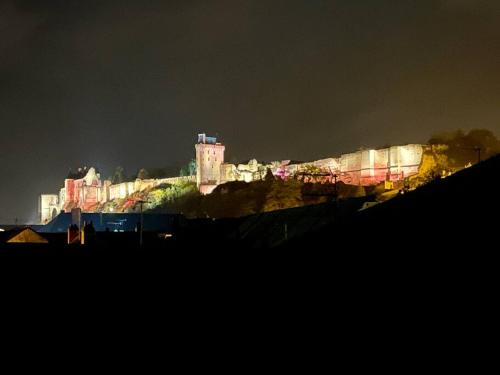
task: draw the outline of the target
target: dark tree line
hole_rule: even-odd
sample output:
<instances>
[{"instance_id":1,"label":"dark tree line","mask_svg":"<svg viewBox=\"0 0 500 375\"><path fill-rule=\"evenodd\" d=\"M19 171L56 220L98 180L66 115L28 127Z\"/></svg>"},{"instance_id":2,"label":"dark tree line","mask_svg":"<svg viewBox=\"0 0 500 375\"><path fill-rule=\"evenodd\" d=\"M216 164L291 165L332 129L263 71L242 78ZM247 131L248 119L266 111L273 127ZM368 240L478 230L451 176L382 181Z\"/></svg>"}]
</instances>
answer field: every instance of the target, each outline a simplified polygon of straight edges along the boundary
<instances>
[{"instance_id":1,"label":"dark tree line","mask_svg":"<svg viewBox=\"0 0 500 375\"><path fill-rule=\"evenodd\" d=\"M461 130L437 134L429 140L429 144L441 144L447 146L446 154L451 167L457 168L461 168L470 163L473 164L478 161L479 152L482 161L500 153L500 140L490 130L484 129L474 129L466 133Z\"/></svg>"}]
</instances>

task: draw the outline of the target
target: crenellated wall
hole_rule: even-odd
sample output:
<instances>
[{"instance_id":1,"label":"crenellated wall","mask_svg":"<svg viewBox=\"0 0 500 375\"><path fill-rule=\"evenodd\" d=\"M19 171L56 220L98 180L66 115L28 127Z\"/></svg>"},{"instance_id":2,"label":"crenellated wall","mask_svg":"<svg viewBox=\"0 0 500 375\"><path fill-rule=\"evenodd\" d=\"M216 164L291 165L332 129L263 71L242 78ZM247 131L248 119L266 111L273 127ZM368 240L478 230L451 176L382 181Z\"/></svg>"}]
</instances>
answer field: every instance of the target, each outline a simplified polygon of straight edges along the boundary
<instances>
[{"instance_id":1,"label":"crenellated wall","mask_svg":"<svg viewBox=\"0 0 500 375\"><path fill-rule=\"evenodd\" d=\"M327 158L305 163L294 163L289 160L277 161L270 163L260 163L255 159L237 165L224 162L225 145L217 142L216 137L208 137L201 133L195 146L197 176L174 177L159 179L139 179L114 185L109 180L101 181L100 176L94 168L79 170L76 175L72 174L64 182L64 186L57 195L43 194L39 201L39 215L42 222L49 220L55 212L68 211L79 206L83 211L91 211L97 209L102 204L117 199L124 199L135 193L151 189L163 184L177 184L185 182L196 182L199 190L203 194L210 194L218 185L233 181L242 181L249 182L264 179L269 170L276 177L285 179L299 175L304 176L316 174L333 177L347 184L362 185L371 185L386 181L400 181L407 177L418 174L425 146L418 144L412 144L381 149L363 150L342 155L337 158Z\"/></svg>"},{"instance_id":2,"label":"crenellated wall","mask_svg":"<svg viewBox=\"0 0 500 375\"><path fill-rule=\"evenodd\" d=\"M339 180L347 184L360 185L373 185L386 180L391 181L398 181L418 173L425 145L412 144L402 146L394 146L382 149L361 150L353 153L343 154L338 158L330 158L304 163L293 163L288 160L274 162L267 164L261 164L252 159L248 164L232 164L226 163L221 165L221 183L233 181L243 181L248 182L263 179L269 168L274 176L285 179L299 174L308 173L312 168L323 173L335 174Z\"/></svg>"},{"instance_id":3,"label":"crenellated wall","mask_svg":"<svg viewBox=\"0 0 500 375\"><path fill-rule=\"evenodd\" d=\"M118 184L112 184L110 180L101 181L99 173L96 173L94 167L87 170L83 170L84 175L79 178L69 178L65 179L63 188L61 188L58 195L48 194L44 194L40 195L38 209L40 223L46 223L52 219L54 215L62 211L69 212L74 208L81 208L83 212L93 212L98 209L99 205L117 199L124 199L137 192L144 191L165 184L178 184L186 182L196 182L196 176L186 176L157 179L149 179L145 180L137 179L131 182L126 182Z\"/></svg>"},{"instance_id":4,"label":"crenellated wall","mask_svg":"<svg viewBox=\"0 0 500 375\"><path fill-rule=\"evenodd\" d=\"M112 185L110 184L108 188L109 190L109 195L104 202L116 199L124 199L131 195L135 193L144 191L148 189L154 188L160 185L165 184L177 184L185 182L196 182L196 176L182 176L180 177L174 177L159 179L137 179L132 182L126 182Z\"/></svg>"}]
</instances>

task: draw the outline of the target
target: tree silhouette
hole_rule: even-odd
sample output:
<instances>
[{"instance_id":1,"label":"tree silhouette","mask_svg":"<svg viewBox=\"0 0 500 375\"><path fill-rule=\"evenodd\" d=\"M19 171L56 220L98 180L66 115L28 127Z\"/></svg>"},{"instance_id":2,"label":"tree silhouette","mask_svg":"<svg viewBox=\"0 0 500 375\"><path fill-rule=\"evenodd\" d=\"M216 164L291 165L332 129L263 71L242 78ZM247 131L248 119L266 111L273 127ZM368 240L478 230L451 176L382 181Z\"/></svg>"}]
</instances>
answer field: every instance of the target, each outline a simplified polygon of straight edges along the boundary
<instances>
[{"instance_id":1,"label":"tree silhouette","mask_svg":"<svg viewBox=\"0 0 500 375\"><path fill-rule=\"evenodd\" d=\"M113 175L112 182L114 184L118 184L124 182L125 180L124 168L120 166L117 166Z\"/></svg>"},{"instance_id":2,"label":"tree silhouette","mask_svg":"<svg viewBox=\"0 0 500 375\"><path fill-rule=\"evenodd\" d=\"M439 144L448 146L446 152L451 168L461 168L470 163L476 163L478 159L478 152L480 152L483 160L491 157L500 153L500 141L490 130L484 129L474 129L466 133L461 130L433 135L428 144L435 145Z\"/></svg>"},{"instance_id":3,"label":"tree silhouette","mask_svg":"<svg viewBox=\"0 0 500 375\"><path fill-rule=\"evenodd\" d=\"M137 178L142 180L149 179L149 174L147 170L143 168L138 172L137 177Z\"/></svg>"}]
</instances>

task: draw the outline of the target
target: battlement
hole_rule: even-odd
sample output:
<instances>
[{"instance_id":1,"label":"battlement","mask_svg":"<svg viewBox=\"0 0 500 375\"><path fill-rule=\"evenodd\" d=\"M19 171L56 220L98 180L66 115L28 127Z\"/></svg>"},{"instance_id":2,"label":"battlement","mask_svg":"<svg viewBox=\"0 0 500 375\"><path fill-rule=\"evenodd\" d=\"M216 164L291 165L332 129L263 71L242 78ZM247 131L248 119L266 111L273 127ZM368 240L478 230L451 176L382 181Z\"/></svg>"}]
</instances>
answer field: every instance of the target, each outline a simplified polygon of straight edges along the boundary
<instances>
[{"instance_id":1,"label":"battlement","mask_svg":"<svg viewBox=\"0 0 500 375\"><path fill-rule=\"evenodd\" d=\"M277 178L303 178L305 182L307 176L314 173L332 179L335 174L335 180L354 185L372 185L387 181L399 181L419 173L425 145L415 144L396 146L380 149L363 150L334 157L304 163L285 160L268 163L260 163L255 159L237 165L224 162L225 146L214 137L201 133L195 146L196 156L196 176L175 177L164 179L139 179L135 181L112 185L110 181L101 181L100 175L95 168L84 168L70 174L64 182L64 186L57 195L47 194L42 195L39 200L40 221L46 222L62 211L68 212L73 208L80 208L85 212L94 212L99 206L115 199L124 199L137 192L143 191L166 183L171 184L196 181L197 188L203 194L210 194L218 185L233 181L241 181L250 182L264 179L269 170Z\"/></svg>"}]
</instances>

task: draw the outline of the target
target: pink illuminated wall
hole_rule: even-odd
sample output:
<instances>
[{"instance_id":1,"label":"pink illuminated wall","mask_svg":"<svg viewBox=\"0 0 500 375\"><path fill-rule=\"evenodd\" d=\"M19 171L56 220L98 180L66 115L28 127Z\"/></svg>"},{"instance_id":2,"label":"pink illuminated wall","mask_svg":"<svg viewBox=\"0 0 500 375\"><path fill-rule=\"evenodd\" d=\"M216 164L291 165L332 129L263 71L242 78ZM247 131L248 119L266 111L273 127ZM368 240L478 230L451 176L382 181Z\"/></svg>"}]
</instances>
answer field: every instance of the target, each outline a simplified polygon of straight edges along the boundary
<instances>
[{"instance_id":1,"label":"pink illuminated wall","mask_svg":"<svg viewBox=\"0 0 500 375\"><path fill-rule=\"evenodd\" d=\"M354 153L344 154L339 158L332 158L299 165L290 165L283 163L273 171L276 176L285 179L299 171L308 165L314 165L319 167L326 172L330 172L337 175L338 180L347 184L358 185L374 185L384 181L399 181L418 173L423 153L423 146L418 144L412 144L403 146L395 146L388 148L376 150L362 150Z\"/></svg>"},{"instance_id":2,"label":"pink illuminated wall","mask_svg":"<svg viewBox=\"0 0 500 375\"><path fill-rule=\"evenodd\" d=\"M97 205L100 200L100 190L102 186L99 176L92 167L85 177L80 179L65 179L65 201L61 203L63 210L67 212L74 208L78 207L85 211L89 210Z\"/></svg>"},{"instance_id":3,"label":"pink illuminated wall","mask_svg":"<svg viewBox=\"0 0 500 375\"><path fill-rule=\"evenodd\" d=\"M423 146L416 144L401 146L394 146L389 148L377 150L363 150L353 154L346 154L341 156L341 168L340 173L342 181L351 184L370 185L377 184L386 180L393 181L399 181L418 173L423 153Z\"/></svg>"}]
</instances>

